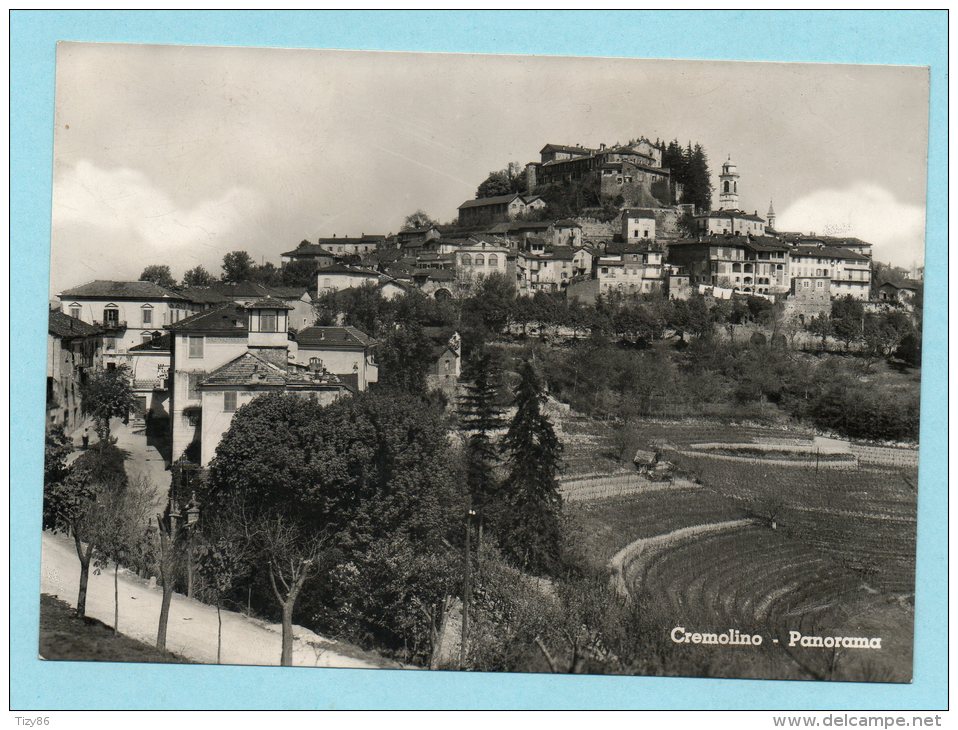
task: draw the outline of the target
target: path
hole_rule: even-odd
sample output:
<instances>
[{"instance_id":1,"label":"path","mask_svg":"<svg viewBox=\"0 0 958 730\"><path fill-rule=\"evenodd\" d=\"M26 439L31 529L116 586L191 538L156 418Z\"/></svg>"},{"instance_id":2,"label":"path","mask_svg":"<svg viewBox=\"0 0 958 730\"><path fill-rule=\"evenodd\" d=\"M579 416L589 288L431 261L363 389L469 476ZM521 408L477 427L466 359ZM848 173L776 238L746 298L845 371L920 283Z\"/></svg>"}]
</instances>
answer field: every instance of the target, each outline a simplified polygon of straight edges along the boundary
<instances>
[{"instance_id":1,"label":"path","mask_svg":"<svg viewBox=\"0 0 958 730\"><path fill-rule=\"evenodd\" d=\"M683 528L667 533L637 540L623 548L613 556L609 563L613 584L618 593L623 596L630 596L630 582L626 574L640 572L645 563L654 552L674 542L705 534L724 531L754 524L752 519L741 519L715 523L706 524Z\"/></svg>"},{"instance_id":2,"label":"path","mask_svg":"<svg viewBox=\"0 0 958 730\"><path fill-rule=\"evenodd\" d=\"M171 603L167 639L167 649L194 662L216 663L217 617L215 608L175 593ZM249 618L239 613L223 610L222 664L279 665L281 645L281 626ZM162 594L159 588L150 588L146 582L121 570L119 576L119 630L125 635L149 644L155 643ZM41 592L54 595L75 607L79 577L79 565L72 539L65 536L44 532L42 539ZM294 666L369 668L388 665L385 661L378 663L348 656L336 650L339 645L302 627L294 626L295 635L293 661ZM114 613L113 573L111 568L97 575L90 571L86 609L87 615L112 626Z\"/></svg>"}]
</instances>

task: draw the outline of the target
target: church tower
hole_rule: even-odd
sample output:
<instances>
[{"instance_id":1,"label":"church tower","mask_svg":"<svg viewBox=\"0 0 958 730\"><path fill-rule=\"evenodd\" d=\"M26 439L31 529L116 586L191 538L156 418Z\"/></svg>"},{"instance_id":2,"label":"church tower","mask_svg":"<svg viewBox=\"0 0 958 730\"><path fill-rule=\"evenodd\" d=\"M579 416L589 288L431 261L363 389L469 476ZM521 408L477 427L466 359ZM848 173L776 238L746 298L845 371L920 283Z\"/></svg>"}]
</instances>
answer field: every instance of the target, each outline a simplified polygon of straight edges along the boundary
<instances>
[{"instance_id":1,"label":"church tower","mask_svg":"<svg viewBox=\"0 0 958 730\"><path fill-rule=\"evenodd\" d=\"M727 209L738 209L739 203L737 185L739 177L736 166L729 156L727 160L722 166L722 171L719 177L720 183L720 196L719 198L720 208Z\"/></svg>"},{"instance_id":2,"label":"church tower","mask_svg":"<svg viewBox=\"0 0 958 730\"><path fill-rule=\"evenodd\" d=\"M767 218L766 224L766 228L771 229L775 229L775 219L776 217L774 209L772 200L770 198L770 203L766 218Z\"/></svg>"}]
</instances>

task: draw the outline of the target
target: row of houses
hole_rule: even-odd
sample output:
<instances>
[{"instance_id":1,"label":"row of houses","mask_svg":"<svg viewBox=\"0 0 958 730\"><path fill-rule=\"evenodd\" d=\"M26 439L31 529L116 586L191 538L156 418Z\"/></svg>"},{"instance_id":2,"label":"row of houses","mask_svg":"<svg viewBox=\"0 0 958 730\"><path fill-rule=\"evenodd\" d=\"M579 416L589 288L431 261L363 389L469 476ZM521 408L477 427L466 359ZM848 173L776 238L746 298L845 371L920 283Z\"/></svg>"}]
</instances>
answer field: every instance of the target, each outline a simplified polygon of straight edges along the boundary
<instances>
[{"instance_id":1,"label":"row of houses","mask_svg":"<svg viewBox=\"0 0 958 730\"><path fill-rule=\"evenodd\" d=\"M168 430L171 462L183 456L204 466L209 463L236 410L262 392L289 392L325 404L343 396L363 392L378 381L377 342L353 326L316 326L311 294L304 289L267 287L252 282L203 288L186 288L174 291L148 282L97 281L61 292L59 307L50 311L48 333L47 426L61 426L71 433L83 424L81 388L96 370L122 368L131 382L145 425ZM459 337L455 332L436 329L427 332L434 344L427 385L452 394L461 374Z\"/></svg>"}]
</instances>

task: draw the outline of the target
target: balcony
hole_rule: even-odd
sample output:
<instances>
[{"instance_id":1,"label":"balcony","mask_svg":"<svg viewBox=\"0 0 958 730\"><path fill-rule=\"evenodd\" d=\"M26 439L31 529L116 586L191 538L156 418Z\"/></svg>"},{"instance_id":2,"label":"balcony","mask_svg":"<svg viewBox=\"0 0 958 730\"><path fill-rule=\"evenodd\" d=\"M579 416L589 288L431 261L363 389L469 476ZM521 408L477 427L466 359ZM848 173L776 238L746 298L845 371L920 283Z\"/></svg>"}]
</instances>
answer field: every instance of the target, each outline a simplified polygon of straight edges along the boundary
<instances>
[{"instance_id":1,"label":"balcony","mask_svg":"<svg viewBox=\"0 0 958 730\"><path fill-rule=\"evenodd\" d=\"M110 320L106 320L102 321L94 321L94 325L99 327L109 332L121 331L126 329L127 325L126 321Z\"/></svg>"}]
</instances>

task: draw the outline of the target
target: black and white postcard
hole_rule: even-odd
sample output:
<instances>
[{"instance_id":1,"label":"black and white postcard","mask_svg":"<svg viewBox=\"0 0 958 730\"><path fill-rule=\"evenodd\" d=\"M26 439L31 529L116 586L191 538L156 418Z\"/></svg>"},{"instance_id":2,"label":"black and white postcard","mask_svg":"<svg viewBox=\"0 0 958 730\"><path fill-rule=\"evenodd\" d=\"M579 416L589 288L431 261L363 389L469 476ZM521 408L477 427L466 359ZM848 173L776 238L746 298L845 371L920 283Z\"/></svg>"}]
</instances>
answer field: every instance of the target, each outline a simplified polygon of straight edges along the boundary
<instances>
[{"instance_id":1,"label":"black and white postcard","mask_svg":"<svg viewBox=\"0 0 958 730\"><path fill-rule=\"evenodd\" d=\"M908 683L912 679L928 123L928 68L902 67L61 43L57 52L39 652L46 660L72 660L778 679Z\"/></svg>"}]
</instances>

